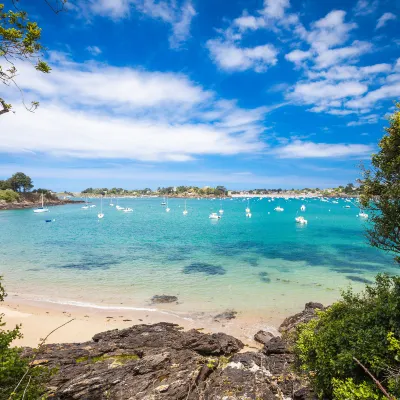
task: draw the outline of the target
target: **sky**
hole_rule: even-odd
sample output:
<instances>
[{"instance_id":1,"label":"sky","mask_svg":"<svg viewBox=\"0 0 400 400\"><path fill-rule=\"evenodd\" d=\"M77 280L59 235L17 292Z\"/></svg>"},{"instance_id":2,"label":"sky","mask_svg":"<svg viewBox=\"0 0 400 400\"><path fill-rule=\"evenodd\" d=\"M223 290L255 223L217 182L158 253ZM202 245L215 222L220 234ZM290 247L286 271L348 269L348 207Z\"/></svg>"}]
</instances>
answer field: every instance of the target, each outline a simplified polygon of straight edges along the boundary
<instances>
[{"instance_id":1,"label":"sky","mask_svg":"<svg viewBox=\"0 0 400 400\"><path fill-rule=\"evenodd\" d=\"M40 73L28 62L17 62L18 73L17 81L25 102L40 101L39 107L34 114L24 110L20 90L14 86L1 88L0 95L12 104L15 112L0 116L0 180L21 170L31 176L36 187L45 187L54 190L79 190L89 187L123 187L128 189L176 185L224 185L231 189L329 187L353 182L360 177L359 164L368 162L387 126L387 117L394 109L394 101L400 99L400 0L69 0L67 11L55 15L44 1L21 0L19 4L42 28L42 42L47 49L43 56L52 68L51 74ZM5 0L6 9L12 9L11 1Z\"/></svg>"}]
</instances>

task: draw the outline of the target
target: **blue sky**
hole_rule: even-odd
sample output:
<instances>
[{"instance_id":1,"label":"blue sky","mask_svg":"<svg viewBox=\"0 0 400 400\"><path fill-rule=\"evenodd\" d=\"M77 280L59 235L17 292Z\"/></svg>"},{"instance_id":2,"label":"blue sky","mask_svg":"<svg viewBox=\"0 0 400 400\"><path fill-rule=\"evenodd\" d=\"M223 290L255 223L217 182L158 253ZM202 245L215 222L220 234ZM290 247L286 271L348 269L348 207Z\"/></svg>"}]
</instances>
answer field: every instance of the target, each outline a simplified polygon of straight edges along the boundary
<instances>
[{"instance_id":1,"label":"blue sky","mask_svg":"<svg viewBox=\"0 0 400 400\"><path fill-rule=\"evenodd\" d=\"M39 74L27 63L17 63L19 74L17 81L27 101L40 100L40 108L32 115L23 109L19 92L14 88L2 88L2 96L13 103L15 112L0 117L0 179L22 170L31 175L36 186L65 190L113 186L131 188L176 185L225 185L230 188L299 187L328 187L354 181L359 175L358 165L361 161L368 162L387 123L384 117L394 109L393 100L400 100L400 0L360 0L332 1L303 0L70 0L68 11L55 16L43 1L20 3L43 28L43 43L48 49L45 56L52 68L51 75ZM11 1L6 1L6 8L12 8Z\"/></svg>"}]
</instances>

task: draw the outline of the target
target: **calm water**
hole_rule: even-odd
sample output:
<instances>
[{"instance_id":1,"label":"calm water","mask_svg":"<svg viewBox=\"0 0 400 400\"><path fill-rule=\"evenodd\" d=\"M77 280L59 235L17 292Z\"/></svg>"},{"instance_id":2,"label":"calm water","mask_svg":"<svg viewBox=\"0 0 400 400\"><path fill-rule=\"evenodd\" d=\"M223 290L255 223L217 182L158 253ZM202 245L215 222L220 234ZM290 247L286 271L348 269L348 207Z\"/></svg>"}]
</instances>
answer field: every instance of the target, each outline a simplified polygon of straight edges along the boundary
<instances>
[{"instance_id":1,"label":"calm water","mask_svg":"<svg viewBox=\"0 0 400 400\"><path fill-rule=\"evenodd\" d=\"M222 220L214 221L208 219L209 212L217 212L221 207L219 200L187 200L188 215L182 215L184 204L183 199L169 199L170 214L160 205L161 199L121 199L119 205L133 208L135 212L128 214L117 210L104 201L104 220L97 220L101 200L93 199L98 208L83 210L79 204L51 208L48 214L35 214L30 210L6 211L0 213L0 274L4 275L8 291L22 296L62 302L76 302L100 306L147 307L152 296L156 294L178 295L180 304L172 306L178 311L211 311L232 308L249 313L261 314L272 309L287 313L297 310L310 300L328 303L339 297L339 289L351 284L357 289L363 287L361 281L370 280L379 272L398 273L389 255L369 247L363 235L365 222L357 218L358 210L353 204L350 209L344 209L345 201L335 204L312 200L250 200L252 219L245 218L246 202L241 199L221 201L224 212ZM308 218L308 226L300 226L293 221L298 213ZM279 204L286 211L279 213L272 210ZM303 214L298 211L303 203L308 208ZM48 218L56 219L51 223L44 222Z\"/></svg>"}]
</instances>

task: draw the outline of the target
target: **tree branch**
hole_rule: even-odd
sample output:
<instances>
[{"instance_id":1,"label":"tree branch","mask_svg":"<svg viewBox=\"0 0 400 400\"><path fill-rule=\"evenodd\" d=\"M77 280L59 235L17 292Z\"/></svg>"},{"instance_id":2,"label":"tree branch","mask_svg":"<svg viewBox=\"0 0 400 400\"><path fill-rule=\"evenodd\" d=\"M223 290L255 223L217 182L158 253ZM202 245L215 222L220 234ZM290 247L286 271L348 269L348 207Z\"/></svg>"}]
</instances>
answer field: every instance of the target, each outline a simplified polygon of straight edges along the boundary
<instances>
[{"instance_id":1,"label":"tree branch","mask_svg":"<svg viewBox=\"0 0 400 400\"><path fill-rule=\"evenodd\" d=\"M387 399L392 400L396 400L395 397L390 395L382 385L372 374L357 358L353 357L353 360L369 375L376 385L381 391Z\"/></svg>"}]
</instances>

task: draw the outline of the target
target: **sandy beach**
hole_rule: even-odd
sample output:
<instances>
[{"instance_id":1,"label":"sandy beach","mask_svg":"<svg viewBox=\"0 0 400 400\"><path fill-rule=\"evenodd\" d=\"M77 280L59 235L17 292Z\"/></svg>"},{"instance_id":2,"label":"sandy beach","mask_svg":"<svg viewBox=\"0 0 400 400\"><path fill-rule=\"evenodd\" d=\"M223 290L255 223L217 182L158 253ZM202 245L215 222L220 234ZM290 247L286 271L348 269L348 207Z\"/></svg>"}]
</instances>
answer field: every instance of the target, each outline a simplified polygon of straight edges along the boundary
<instances>
[{"instance_id":1,"label":"sandy beach","mask_svg":"<svg viewBox=\"0 0 400 400\"><path fill-rule=\"evenodd\" d=\"M227 320L221 319L217 321L212 316L203 313L179 314L160 307L153 307L143 310L100 309L59 304L28 300L18 297L9 296L0 307L0 313L3 313L7 328L11 328L18 324L22 324L23 338L13 342L17 346L27 346L34 347L54 329L71 320L68 324L51 334L46 343L64 343L89 341L95 333L116 329L122 329L139 324L151 324L161 322L168 322L175 323L186 329L200 329L206 333L224 332L242 340L246 345L247 349L252 348L256 349L260 347L253 339L255 333L262 329L266 329L277 333L276 327L282 322L284 317L271 311L268 316L252 315L243 315L239 313L235 319Z\"/></svg>"}]
</instances>

